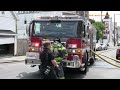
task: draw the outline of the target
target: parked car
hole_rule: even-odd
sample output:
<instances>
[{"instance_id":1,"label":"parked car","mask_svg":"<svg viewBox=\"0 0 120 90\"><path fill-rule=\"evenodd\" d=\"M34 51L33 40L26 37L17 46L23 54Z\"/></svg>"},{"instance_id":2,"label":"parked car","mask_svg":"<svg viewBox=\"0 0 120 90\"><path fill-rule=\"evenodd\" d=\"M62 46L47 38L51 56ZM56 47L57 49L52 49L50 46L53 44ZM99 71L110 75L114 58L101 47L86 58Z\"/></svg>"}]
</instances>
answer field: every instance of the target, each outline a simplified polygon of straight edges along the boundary
<instances>
[{"instance_id":1,"label":"parked car","mask_svg":"<svg viewBox=\"0 0 120 90\"><path fill-rule=\"evenodd\" d=\"M103 39L107 39L107 36L103 36Z\"/></svg>"},{"instance_id":2,"label":"parked car","mask_svg":"<svg viewBox=\"0 0 120 90\"><path fill-rule=\"evenodd\" d=\"M96 51L101 51L102 50L102 46L98 43L96 43Z\"/></svg>"},{"instance_id":3,"label":"parked car","mask_svg":"<svg viewBox=\"0 0 120 90\"><path fill-rule=\"evenodd\" d=\"M102 43L100 44L102 48L102 50L107 50L108 48L107 44Z\"/></svg>"},{"instance_id":4,"label":"parked car","mask_svg":"<svg viewBox=\"0 0 120 90\"><path fill-rule=\"evenodd\" d=\"M119 40L117 46L120 46L120 42Z\"/></svg>"},{"instance_id":5,"label":"parked car","mask_svg":"<svg viewBox=\"0 0 120 90\"><path fill-rule=\"evenodd\" d=\"M118 48L116 52L116 59L120 59L120 48Z\"/></svg>"}]
</instances>

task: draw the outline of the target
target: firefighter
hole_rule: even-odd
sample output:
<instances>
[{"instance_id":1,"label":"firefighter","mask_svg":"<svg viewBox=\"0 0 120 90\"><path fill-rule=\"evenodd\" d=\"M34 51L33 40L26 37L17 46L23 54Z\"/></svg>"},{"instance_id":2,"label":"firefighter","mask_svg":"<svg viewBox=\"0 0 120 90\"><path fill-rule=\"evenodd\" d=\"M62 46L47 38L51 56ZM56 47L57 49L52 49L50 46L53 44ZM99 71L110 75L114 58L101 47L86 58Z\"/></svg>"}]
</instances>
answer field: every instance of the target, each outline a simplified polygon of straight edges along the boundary
<instances>
[{"instance_id":1,"label":"firefighter","mask_svg":"<svg viewBox=\"0 0 120 90\"><path fill-rule=\"evenodd\" d=\"M59 71L57 70L56 69L57 75L59 78L60 79L64 79L64 72L62 66L62 62L61 61L67 57L67 54L66 49L61 43L60 39L55 39L52 45L51 49L53 52L55 56L55 59L57 63L59 66L60 70Z\"/></svg>"},{"instance_id":2,"label":"firefighter","mask_svg":"<svg viewBox=\"0 0 120 90\"><path fill-rule=\"evenodd\" d=\"M45 42L44 44L44 48L42 52L39 54L41 54L40 57L42 63L40 68L41 74L42 79L58 79L58 76L57 78L55 67L59 72L59 66L56 61L54 57L53 52L52 53L50 49L51 45L49 42Z\"/></svg>"}]
</instances>

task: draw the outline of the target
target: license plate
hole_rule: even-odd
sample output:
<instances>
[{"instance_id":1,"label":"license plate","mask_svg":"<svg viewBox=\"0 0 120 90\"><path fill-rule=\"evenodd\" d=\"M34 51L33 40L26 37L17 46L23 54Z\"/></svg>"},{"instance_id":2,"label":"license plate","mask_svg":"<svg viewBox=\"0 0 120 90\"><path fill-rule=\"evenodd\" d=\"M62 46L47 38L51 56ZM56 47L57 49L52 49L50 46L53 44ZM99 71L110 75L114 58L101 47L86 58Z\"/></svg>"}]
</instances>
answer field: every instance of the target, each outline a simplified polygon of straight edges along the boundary
<instances>
[{"instance_id":1,"label":"license plate","mask_svg":"<svg viewBox=\"0 0 120 90\"><path fill-rule=\"evenodd\" d=\"M41 63L41 61L39 60L27 59L25 61L26 64L35 65L40 65Z\"/></svg>"},{"instance_id":2,"label":"license plate","mask_svg":"<svg viewBox=\"0 0 120 90\"><path fill-rule=\"evenodd\" d=\"M34 59L39 60L39 53L33 52L27 52L26 55L26 59Z\"/></svg>"}]
</instances>

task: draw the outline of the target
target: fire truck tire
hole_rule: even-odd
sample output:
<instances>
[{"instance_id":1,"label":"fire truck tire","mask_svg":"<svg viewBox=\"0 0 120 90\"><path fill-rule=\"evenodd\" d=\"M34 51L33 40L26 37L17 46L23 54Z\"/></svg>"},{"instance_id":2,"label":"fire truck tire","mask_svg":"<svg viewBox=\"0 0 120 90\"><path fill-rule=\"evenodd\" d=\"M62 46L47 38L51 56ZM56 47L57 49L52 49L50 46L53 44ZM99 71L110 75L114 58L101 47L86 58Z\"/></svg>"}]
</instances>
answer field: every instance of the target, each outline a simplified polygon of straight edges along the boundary
<instances>
[{"instance_id":1,"label":"fire truck tire","mask_svg":"<svg viewBox=\"0 0 120 90\"><path fill-rule=\"evenodd\" d=\"M87 72L88 66L88 62L87 53L85 53L83 57L83 60L85 64L84 66L80 68L80 72L83 74L86 74Z\"/></svg>"},{"instance_id":2,"label":"fire truck tire","mask_svg":"<svg viewBox=\"0 0 120 90\"><path fill-rule=\"evenodd\" d=\"M95 54L93 56L94 60L97 60L95 58ZM94 47L94 51L95 53L95 48Z\"/></svg>"},{"instance_id":3,"label":"fire truck tire","mask_svg":"<svg viewBox=\"0 0 120 90\"><path fill-rule=\"evenodd\" d=\"M89 61L90 65L90 66L94 64L94 57L92 58L90 58L90 63Z\"/></svg>"},{"instance_id":4,"label":"fire truck tire","mask_svg":"<svg viewBox=\"0 0 120 90\"><path fill-rule=\"evenodd\" d=\"M118 59L118 56L116 56L116 59Z\"/></svg>"},{"instance_id":5,"label":"fire truck tire","mask_svg":"<svg viewBox=\"0 0 120 90\"><path fill-rule=\"evenodd\" d=\"M38 67L40 72L40 65Z\"/></svg>"},{"instance_id":6,"label":"fire truck tire","mask_svg":"<svg viewBox=\"0 0 120 90\"><path fill-rule=\"evenodd\" d=\"M27 60L25 60L25 64L27 64Z\"/></svg>"},{"instance_id":7,"label":"fire truck tire","mask_svg":"<svg viewBox=\"0 0 120 90\"><path fill-rule=\"evenodd\" d=\"M93 65L95 61L95 54L93 52L93 56L90 58L89 65L89 66ZM95 53L95 48L94 51Z\"/></svg>"}]
</instances>

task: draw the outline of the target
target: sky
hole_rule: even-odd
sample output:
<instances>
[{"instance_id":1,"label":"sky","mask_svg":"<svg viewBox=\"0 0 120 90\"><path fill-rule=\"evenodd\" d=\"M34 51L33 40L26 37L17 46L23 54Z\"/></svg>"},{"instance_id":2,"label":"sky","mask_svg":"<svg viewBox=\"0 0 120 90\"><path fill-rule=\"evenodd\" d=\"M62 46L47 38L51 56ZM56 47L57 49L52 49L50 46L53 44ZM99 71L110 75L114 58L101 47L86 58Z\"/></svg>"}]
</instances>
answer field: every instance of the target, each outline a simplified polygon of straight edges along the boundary
<instances>
[{"instance_id":1,"label":"sky","mask_svg":"<svg viewBox=\"0 0 120 90\"><path fill-rule=\"evenodd\" d=\"M120 26L120 11L108 11L108 13L112 19L112 22L114 22L114 13L115 15L115 22L117 22L117 26ZM88 17L97 21L101 21L101 17L102 16L90 16ZM101 15L101 11L89 11L89 14L95 15L96 13L97 15L100 14ZM105 15L107 11L102 11L102 14ZM103 19L104 17L105 16L102 17Z\"/></svg>"}]
</instances>

